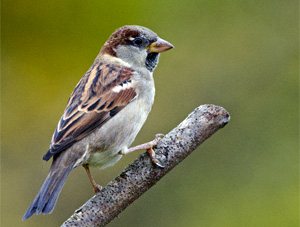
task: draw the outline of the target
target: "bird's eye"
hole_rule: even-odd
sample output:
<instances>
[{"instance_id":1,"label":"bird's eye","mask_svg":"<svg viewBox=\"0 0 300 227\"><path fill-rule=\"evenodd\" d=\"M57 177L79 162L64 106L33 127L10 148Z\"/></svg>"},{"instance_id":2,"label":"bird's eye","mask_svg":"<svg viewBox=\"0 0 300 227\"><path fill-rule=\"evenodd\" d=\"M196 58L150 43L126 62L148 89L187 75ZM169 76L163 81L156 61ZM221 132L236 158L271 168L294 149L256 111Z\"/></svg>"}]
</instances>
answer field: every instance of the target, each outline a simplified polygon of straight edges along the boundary
<instances>
[{"instance_id":1,"label":"bird's eye","mask_svg":"<svg viewBox=\"0 0 300 227\"><path fill-rule=\"evenodd\" d=\"M143 40L140 38L138 37L134 39L133 42L134 45L139 46L143 43Z\"/></svg>"}]
</instances>

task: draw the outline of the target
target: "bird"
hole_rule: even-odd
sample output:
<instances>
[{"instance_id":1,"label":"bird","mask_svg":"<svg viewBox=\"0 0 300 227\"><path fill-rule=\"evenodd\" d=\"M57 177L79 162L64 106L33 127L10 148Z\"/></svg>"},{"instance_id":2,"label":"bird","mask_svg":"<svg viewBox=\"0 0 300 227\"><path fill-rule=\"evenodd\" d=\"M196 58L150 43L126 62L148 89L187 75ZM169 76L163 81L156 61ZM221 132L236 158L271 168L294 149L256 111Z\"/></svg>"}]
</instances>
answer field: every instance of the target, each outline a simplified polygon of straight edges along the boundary
<instances>
[{"instance_id":1,"label":"bird","mask_svg":"<svg viewBox=\"0 0 300 227\"><path fill-rule=\"evenodd\" d=\"M127 25L115 30L102 47L92 65L77 84L69 99L63 114L58 123L51 140L49 149L43 157L43 161L53 160L48 174L40 190L24 215L23 220L30 218L34 214L47 214L52 212L64 184L71 171L78 166L84 166L96 194L102 189L95 182L88 167L97 167L101 169L114 165L122 156L137 150L147 150L153 162L158 166L164 167L156 158L152 147L156 145L163 135L157 134L154 140L134 147L130 147L141 128L145 122L154 102L155 90L153 72L158 63L160 54L174 47L172 44L161 38L154 32L146 27L135 25Z\"/></svg>"}]
</instances>

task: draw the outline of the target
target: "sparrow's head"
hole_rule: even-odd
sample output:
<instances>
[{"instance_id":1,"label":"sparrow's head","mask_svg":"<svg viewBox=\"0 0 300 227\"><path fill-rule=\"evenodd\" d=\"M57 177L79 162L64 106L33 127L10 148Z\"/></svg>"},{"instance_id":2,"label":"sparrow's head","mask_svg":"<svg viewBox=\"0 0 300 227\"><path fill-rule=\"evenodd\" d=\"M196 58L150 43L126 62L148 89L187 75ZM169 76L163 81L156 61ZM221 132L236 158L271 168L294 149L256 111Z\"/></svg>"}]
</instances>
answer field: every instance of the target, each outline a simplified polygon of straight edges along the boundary
<instances>
[{"instance_id":1,"label":"sparrow's head","mask_svg":"<svg viewBox=\"0 0 300 227\"><path fill-rule=\"evenodd\" d=\"M174 47L173 45L166 41L158 37L158 35L152 31L146 28L141 26L132 25L130 26L124 26L116 30L110 37L106 42L101 50L100 54L104 55L105 54L115 57L119 58L127 63L132 67L136 68L141 67L146 67L149 71L153 71L158 63L159 53L166 51Z\"/></svg>"}]
</instances>

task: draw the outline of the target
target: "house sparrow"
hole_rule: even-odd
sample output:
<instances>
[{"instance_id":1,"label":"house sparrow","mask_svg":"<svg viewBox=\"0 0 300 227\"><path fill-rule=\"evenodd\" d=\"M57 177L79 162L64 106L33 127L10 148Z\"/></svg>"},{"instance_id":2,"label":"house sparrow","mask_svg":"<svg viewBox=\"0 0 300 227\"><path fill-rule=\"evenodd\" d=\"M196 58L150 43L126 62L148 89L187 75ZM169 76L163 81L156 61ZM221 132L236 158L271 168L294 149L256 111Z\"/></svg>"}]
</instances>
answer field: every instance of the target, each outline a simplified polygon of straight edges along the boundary
<instances>
[{"instance_id":1,"label":"house sparrow","mask_svg":"<svg viewBox=\"0 0 300 227\"><path fill-rule=\"evenodd\" d=\"M156 159L152 148L160 139L159 135L152 141L132 148L128 148L132 143L145 121L150 111L154 101L155 90L153 76L153 71L157 65L160 53L173 48L172 44L158 37L156 33L144 27L138 26L125 26L116 30L106 42L90 68L78 83L70 97L64 112L53 135L48 152L43 156L43 160L48 161L52 156L53 159L49 174L35 199L23 217L23 220L30 218L35 213L42 213L46 214L52 212L62 188L71 170L82 164L86 170L96 193L99 191L99 187L92 178L88 166L103 168L114 165L123 155L137 150L146 149L156 164L161 165Z\"/></svg>"}]
</instances>

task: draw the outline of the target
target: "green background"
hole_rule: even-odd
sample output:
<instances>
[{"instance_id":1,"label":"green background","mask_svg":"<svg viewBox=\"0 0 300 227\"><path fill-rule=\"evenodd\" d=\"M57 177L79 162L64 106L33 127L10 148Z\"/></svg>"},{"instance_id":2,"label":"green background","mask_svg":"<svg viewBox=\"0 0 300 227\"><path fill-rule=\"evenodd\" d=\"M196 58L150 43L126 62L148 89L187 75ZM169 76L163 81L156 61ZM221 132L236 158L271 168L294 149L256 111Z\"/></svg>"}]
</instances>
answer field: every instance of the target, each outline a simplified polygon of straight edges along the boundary
<instances>
[{"instance_id":1,"label":"green background","mask_svg":"<svg viewBox=\"0 0 300 227\"><path fill-rule=\"evenodd\" d=\"M160 62L154 73L157 91L154 106L134 145L152 140L156 133L167 133L177 125L197 106L208 103L223 106L231 115L231 122L202 145L190 156L110 223L109 226L210 226L252 226L299 226L299 156L298 152L299 100L299 87L298 0L280 1L218 1L214 0L174 1L129 1L71 0L61 1L15 0L2 0L1 13L1 55L2 69L1 94L2 130L1 171L1 226L58 226L80 206L93 195L93 190L83 168L73 170L64 187L53 214L35 216L23 222L21 218L40 188L48 172L50 162L46 163L40 159L48 149L52 134L63 111L70 94L81 77L87 71L103 44L115 29L127 24L143 25L153 30L162 38L172 43L175 48L161 55ZM113 167L101 171L91 169L98 184L105 185L117 175L138 156L138 152L125 157Z\"/></svg>"}]
</instances>

